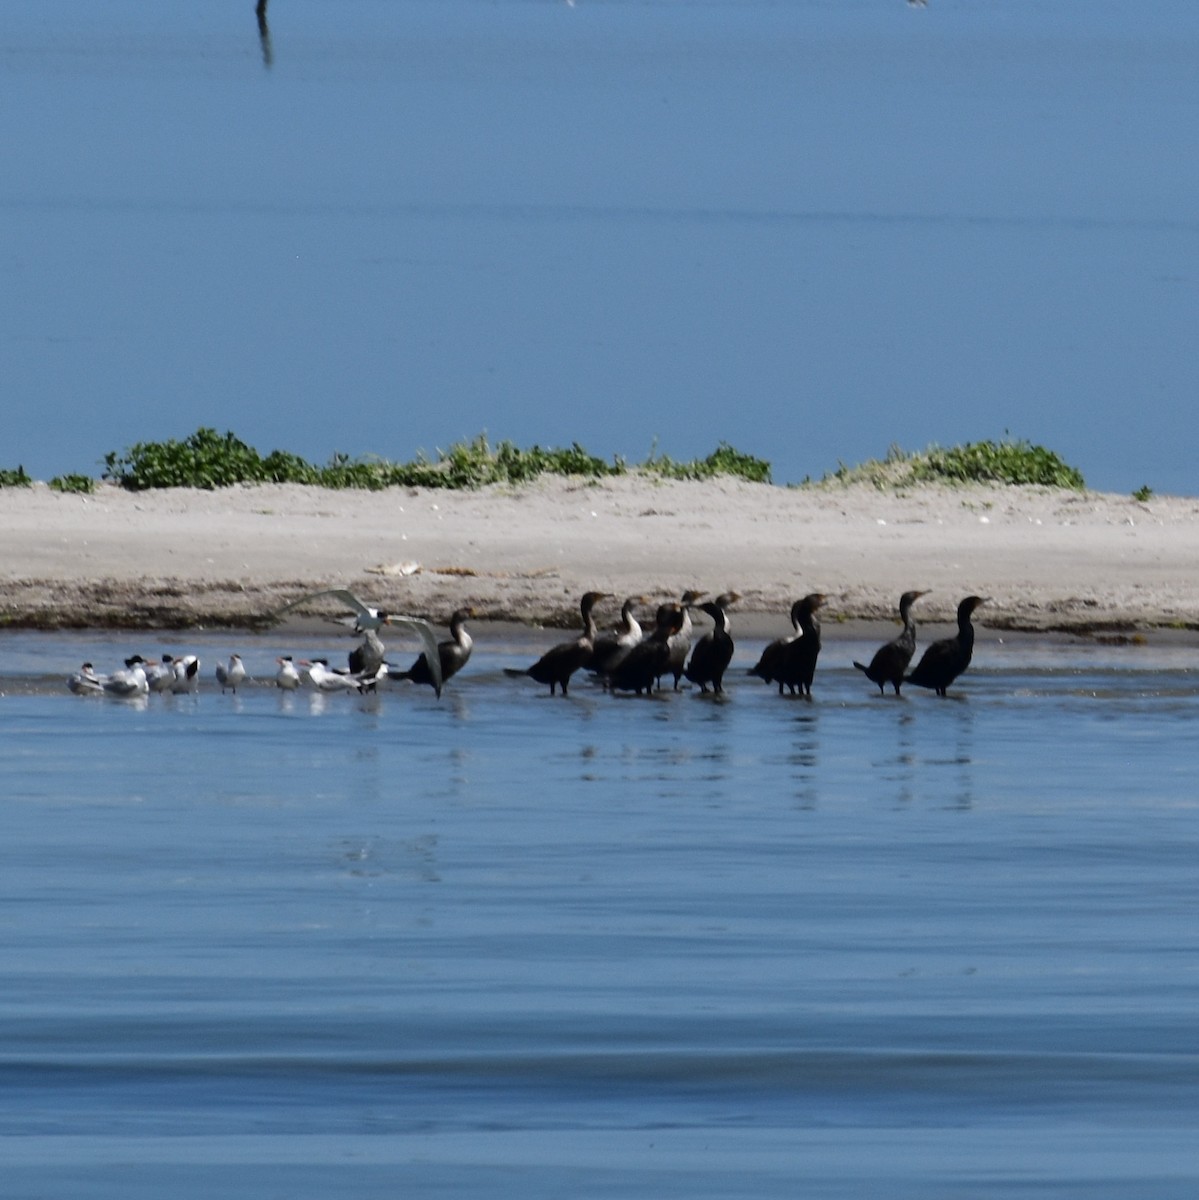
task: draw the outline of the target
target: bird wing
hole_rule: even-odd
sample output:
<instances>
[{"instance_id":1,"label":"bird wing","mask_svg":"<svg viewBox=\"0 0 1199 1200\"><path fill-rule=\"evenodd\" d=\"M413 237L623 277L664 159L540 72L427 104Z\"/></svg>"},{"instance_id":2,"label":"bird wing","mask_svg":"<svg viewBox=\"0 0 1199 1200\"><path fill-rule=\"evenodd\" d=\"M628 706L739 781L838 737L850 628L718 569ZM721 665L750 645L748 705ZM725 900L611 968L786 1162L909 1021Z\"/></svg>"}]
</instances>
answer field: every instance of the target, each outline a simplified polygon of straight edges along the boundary
<instances>
[{"instance_id":1,"label":"bird wing","mask_svg":"<svg viewBox=\"0 0 1199 1200\"><path fill-rule=\"evenodd\" d=\"M443 680L438 642L429 623L419 618L392 616L389 621L389 626L403 629L416 634L424 645L426 658L436 695L440 698Z\"/></svg>"},{"instance_id":2,"label":"bird wing","mask_svg":"<svg viewBox=\"0 0 1199 1200\"><path fill-rule=\"evenodd\" d=\"M431 627L426 621L416 618L393 616L388 621L389 626L406 630L416 634L421 640L424 646L436 694L440 698L442 687L442 675L437 641ZM272 619L279 619L286 613L310 601L328 597L339 599L363 618L374 619L375 613L347 589L324 589L303 595L272 614Z\"/></svg>"},{"instance_id":3,"label":"bird wing","mask_svg":"<svg viewBox=\"0 0 1199 1200\"><path fill-rule=\"evenodd\" d=\"M329 597L339 599L359 616L370 618L374 615L372 610L347 589L326 589L305 594L272 614L272 619L278 620L286 613L314 600Z\"/></svg>"}]
</instances>

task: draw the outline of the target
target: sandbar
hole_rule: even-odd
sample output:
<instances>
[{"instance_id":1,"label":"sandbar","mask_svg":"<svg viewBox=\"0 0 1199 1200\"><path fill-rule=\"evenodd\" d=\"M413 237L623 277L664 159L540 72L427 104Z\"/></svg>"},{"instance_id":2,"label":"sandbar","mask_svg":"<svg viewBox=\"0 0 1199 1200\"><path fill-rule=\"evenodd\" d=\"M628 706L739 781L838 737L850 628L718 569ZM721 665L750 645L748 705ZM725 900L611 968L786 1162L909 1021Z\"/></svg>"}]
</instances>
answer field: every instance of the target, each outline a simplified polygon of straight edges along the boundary
<instances>
[{"instance_id":1,"label":"sandbar","mask_svg":"<svg viewBox=\"0 0 1199 1200\"><path fill-rule=\"evenodd\" d=\"M10 628L147 628L250 627L307 590L340 586L382 607L444 623L452 609L470 604L481 619L563 627L576 623L578 596L591 588L622 597L643 594L652 604L693 589L737 591L740 627L779 628L793 600L811 591L826 593L826 620L890 621L902 590L923 588L921 623L951 619L958 600L971 592L991 598L978 623L991 628L1101 636L1151 629L1199 631L1199 499L1130 496L1040 488L924 485L906 490L880 490L870 485L781 487L726 478L688 483L632 474L598 481L546 476L529 484L462 491L393 488L382 492L338 491L291 485L130 492L104 483L90 496L59 494L43 484L0 490L0 620ZM313 618L339 606L316 603Z\"/></svg>"}]
</instances>

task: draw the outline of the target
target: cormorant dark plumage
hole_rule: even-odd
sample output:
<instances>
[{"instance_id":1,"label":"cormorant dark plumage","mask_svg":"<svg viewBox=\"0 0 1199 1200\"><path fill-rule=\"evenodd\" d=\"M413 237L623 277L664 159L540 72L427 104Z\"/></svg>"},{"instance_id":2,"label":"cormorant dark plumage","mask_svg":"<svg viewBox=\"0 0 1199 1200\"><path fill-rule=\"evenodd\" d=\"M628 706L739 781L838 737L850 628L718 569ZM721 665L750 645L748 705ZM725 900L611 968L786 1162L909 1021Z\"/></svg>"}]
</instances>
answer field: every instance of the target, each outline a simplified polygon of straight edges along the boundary
<instances>
[{"instance_id":1,"label":"cormorant dark plumage","mask_svg":"<svg viewBox=\"0 0 1199 1200\"><path fill-rule=\"evenodd\" d=\"M635 606L646 601L644 595L626 598L621 610L621 622L613 631L597 637L588 669L601 677L610 674L631 649L642 641L643 631L634 613Z\"/></svg>"},{"instance_id":2,"label":"cormorant dark plumage","mask_svg":"<svg viewBox=\"0 0 1199 1200\"><path fill-rule=\"evenodd\" d=\"M693 649L690 660L685 669L685 678L700 685L701 692L706 693L710 683L715 693L723 693L722 680L734 652L734 643L729 631L729 625L726 608L740 598L736 592L720 594L714 601L699 604L699 608L713 618L716 627L701 637Z\"/></svg>"},{"instance_id":3,"label":"cormorant dark plumage","mask_svg":"<svg viewBox=\"0 0 1199 1200\"><path fill-rule=\"evenodd\" d=\"M677 602L661 605L657 612L655 630L650 636L631 649L608 677L610 691L630 691L649 694L653 689L655 682L670 668L670 639L683 627L685 607Z\"/></svg>"},{"instance_id":4,"label":"cormorant dark plumage","mask_svg":"<svg viewBox=\"0 0 1199 1200\"><path fill-rule=\"evenodd\" d=\"M580 607L583 623L583 632L577 639L556 645L546 652L537 662L527 669L505 669L508 674L527 675L538 682L549 684L552 696L557 686L561 687L563 696L567 696L569 681L574 672L587 664L592 657L597 630L592 613L593 606L600 600L608 597L608 593L588 592L581 598Z\"/></svg>"},{"instance_id":5,"label":"cormorant dark plumage","mask_svg":"<svg viewBox=\"0 0 1199 1200\"><path fill-rule=\"evenodd\" d=\"M693 629L689 610L705 593L704 591L688 590L683 593L677 606L682 609L682 621L680 626L669 638L669 660L657 680L660 687L661 679L668 671L674 676L674 691L679 690L691 644L691 637ZM666 605L659 608L659 617L664 609L672 609L676 605Z\"/></svg>"},{"instance_id":6,"label":"cormorant dark plumage","mask_svg":"<svg viewBox=\"0 0 1199 1200\"><path fill-rule=\"evenodd\" d=\"M791 607L790 617L794 632L791 637L777 639L766 646L761 655L757 664L748 670L748 674L759 677L769 684L779 679L779 669L782 663L786 647L800 636L799 618L803 601L798 599ZM779 691L782 695L783 687L780 681Z\"/></svg>"},{"instance_id":7,"label":"cormorant dark plumage","mask_svg":"<svg viewBox=\"0 0 1199 1200\"><path fill-rule=\"evenodd\" d=\"M459 672L469 660L473 646L473 640L465 628L465 622L475 615L472 608L466 607L455 611L451 617L449 626L451 637L438 643L438 657L441 667L441 675L443 683ZM417 684L435 685L429 666L427 652L423 652L406 672L389 667L388 676L393 681L407 680Z\"/></svg>"},{"instance_id":8,"label":"cormorant dark plumage","mask_svg":"<svg viewBox=\"0 0 1199 1200\"><path fill-rule=\"evenodd\" d=\"M987 601L984 597L968 596L959 603L957 611L958 631L956 635L932 643L925 651L917 666L904 680L918 686L933 689L939 696L945 696L949 685L966 670L971 661L975 635L971 617L976 608Z\"/></svg>"},{"instance_id":9,"label":"cormorant dark plumage","mask_svg":"<svg viewBox=\"0 0 1199 1200\"><path fill-rule=\"evenodd\" d=\"M816 613L826 600L824 594L814 593L806 596L799 602L798 619L799 635L785 646L777 674L780 695L785 685L794 696L797 692L810 698L817 660L821 647L820 623Z\"/></svg>"},{"instance_id":10,"label":"cormorant dark plumage","mask_svg":"<svg viewBox=\"0 0 1199 1200\"><path fill-rule=\"evenodd\" d=\"M908 591L901 596L898 607L904 630L898 636L878 649L868 666L855 660L853 664L880 688L880 694L885 694L885 685L889 683L893 686L895 694L899 695L905 672L913 656L916 643L916 625L910 614L910 610L915 601L928 592L925 591Z\"/></svg>"}]
</instances>

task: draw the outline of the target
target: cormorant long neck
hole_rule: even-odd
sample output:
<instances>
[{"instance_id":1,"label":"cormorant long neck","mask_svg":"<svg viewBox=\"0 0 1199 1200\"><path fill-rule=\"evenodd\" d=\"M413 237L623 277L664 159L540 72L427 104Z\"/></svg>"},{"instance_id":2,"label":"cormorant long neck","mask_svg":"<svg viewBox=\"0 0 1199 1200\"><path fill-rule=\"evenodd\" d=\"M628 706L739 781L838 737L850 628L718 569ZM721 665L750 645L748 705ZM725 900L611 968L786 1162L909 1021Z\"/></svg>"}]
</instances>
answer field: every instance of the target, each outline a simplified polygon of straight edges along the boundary
<instances>
[{"instance_id":1,"label":"cormorant long neck","mask_svg":"<svg viewBox=\"0 0 1199 1200\"><path fill-rule=\"evenodd\" d=\"M450 624L450 631L452 639L459 649L464 652L469 651L473 645L473 640L465 628L466 613L459 611L453 614Z\"/></svg>"},{"instance_id":2,"label":"cormorant long neck","mask_svg":"<svg viewBox=\"0 0 1199 1200\"><path fill-rule=\"evenodd\" d=\"M718 634L727 634L729 629L729 623L728 616L724 608L720 605L713 604L711 614L715 624L715 632Z\"/></svg>"},{"instance_id":3,"label":"cormorant long neck","mask_svg":"<svg viewBox=\"0 0 1199 1200\"><path fill-rule=\"evenodd\" d=\"M814 637L819 641L820 633L820 623L817 612L824 600L823 595L813 594L800 601L798 605L799 625L802 637Z\"/></svg>"},{"instance_id":4,"label":"cormorant long neck","mask_svg":"<svg viewBox=\"0 0 1199 1200\"><path fill-rule=\"evenodd\" d=\"M681 630L686 612L685 607L675 604L667 604L660 607L657 614L655 632L651 635L654 640L664 642Z\"/></svg>"},{"instance_id":5,"label":"cormorant long neck","mask_svg":"<svg viewBox=\"0 0 1199 1200\"><path fill-rule=\"evenodd\" d=\"M900 612L903 628L899 640L901 644L914 648L916 639L916 624L911 615L911 609L916 599L905 596L900 605Z\"/></svg>"},{"instance_id":6,"label":"cormorant long neck","mask_svg":"<svg viewBox=\"0 0 1199 1200\"><path fill-rule=\"evenodd\" d=\"M619 636L630 639L640 639L642 630L633 612L636 600L631 598L626 600L621 609L621 619L622 625Z\"/></svg>"},{"instance_id":7,"label":"cormorant long neck","mask_svg":"<svg viewBox=\"0 0 1199 1200\"><path fill-rule=\"evenodd\" d=\"M958 641L965 651L972 651L975 639L975 630L971 620L973 610L969 608L960 608L958 615Z\"/></svg>"},{"instance_id":8,"label":"cormorant long neck","mask_svg":"<svg viewBox=\"0 0 1199 1200\"><path fill-rule=\"evenodd\" d=\"M682 637L689 641L693 631L693 625L690 614L690 606L696 603L705 593L701 591L691 590L684 592L679 603L682 611L681 624L676 632Z\"/></svg>"},{"instance_id":9,"label":"cormorant long neck","mask_svg":"<svg viewBox=\"0 0 1199 1200\"><path fill-rule=\"evenodd\" d=\"M580 607L583 624L583 638L589 641L594 642L598 632L596 623L593 614L593 608L599 597L591 593L589 593L583 597Z\"/></svg>"}]
</instances>

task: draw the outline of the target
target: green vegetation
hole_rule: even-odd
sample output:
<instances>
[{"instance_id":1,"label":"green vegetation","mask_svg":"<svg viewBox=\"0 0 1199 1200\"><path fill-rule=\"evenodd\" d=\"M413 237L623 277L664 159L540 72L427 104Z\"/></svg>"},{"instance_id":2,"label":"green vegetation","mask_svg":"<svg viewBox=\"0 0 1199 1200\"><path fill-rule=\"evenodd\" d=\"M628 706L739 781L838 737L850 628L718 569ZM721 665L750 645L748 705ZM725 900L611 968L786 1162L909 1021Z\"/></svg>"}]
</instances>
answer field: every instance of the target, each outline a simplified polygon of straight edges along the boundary
<instances>
[{"instance_id":1,"label":"green vegetation","mask_svg":"<svg viewBox=\"0 0 1199 1200\"><path fill-rule=\"evenodd\" d=\"M21 465L14 469L0 468L0 487L15 487L20 486L27 487L31 485L32 480Z\"/></svg>"},{"instance_id":2,"label":"green vegetation","mask_svg":"<svg viewBox=\"0 0 1199 1200\"><path fill-rule=\"evenodd\" d=\"M104 477L130 490L177 487L215 488L239 484L296 483L327 487L377 490L393 486L470 489L496 483L521 484L546 474L595 479L624 474L630 469L619 456L610 463L590 454L576 443L565 449L547 449L536 445L526 451L505 440L492 447L484 435L453 445L432 460L422 454L407 464L335 454L326 466L316 466L294 454L277 450L264 457L229 431L223 435L203 427L184 440L136 444L123 453L111 452L105 456ZM725 474L757 482L770 481L770 464L722 443L707 458L683 464L652 454L639 470L673 479L706 479Z\"/></svg>"},{"instance_id":3,"label":"green vegetation","mask_svg":"<svg viewBox=\"0 0 1199 1200\"><path fill-rule=\"evenodd\" d=\"M1145 484L1133 491L1132 498L1142 503L1146 502L1153 496L1154 492L1150 485Z\"/></svg>"},{"instance_id":4,"label":"green vegetation","mask_svg":"<svg viewBox=\"0 0 1199 1200\"><path fill-rule=\"evenodd\" d=\"M95 489L95 481L92 477L75 473L65 475L56 476L49 481L49 487L53 490L63 493L78 494L92 494Z\"/></svg>"},{"instance_id":5,"label":"green vegetation","mask_svg":"<svg viewBox=\"0 0 1199 1200\"><path fill-rule=\"evenodd\" d=\"M771 482L771 468L769 462L741 452L722 441L714 452L704 459L683 463L675 462L667 456L657 456L654 452L640 468L649 473L655 473L667 478L685 480L704 480L719 476L733 476L752 482L767 483Z\"/></svg>"},{"instance_id":6,"label":"green vegetation","mask_svg":"<svg viewBox=\"0 0 1199 1200\"><path fill-rule=\"evenodd\" d=\"M852 468L841 465L838 470L822 478L821 484L869 483L880 488L897 488L927 482L952 484L995 483L1010 485L1030 485L1085 490L1085 481L1080 471L1068 465L1054 452L1025 440L1017 441L1004 440L970 443L948 449L932 446L921 452L908 453L893 445L884 460L872 460Z\"/></svg>"}]
</instances>

